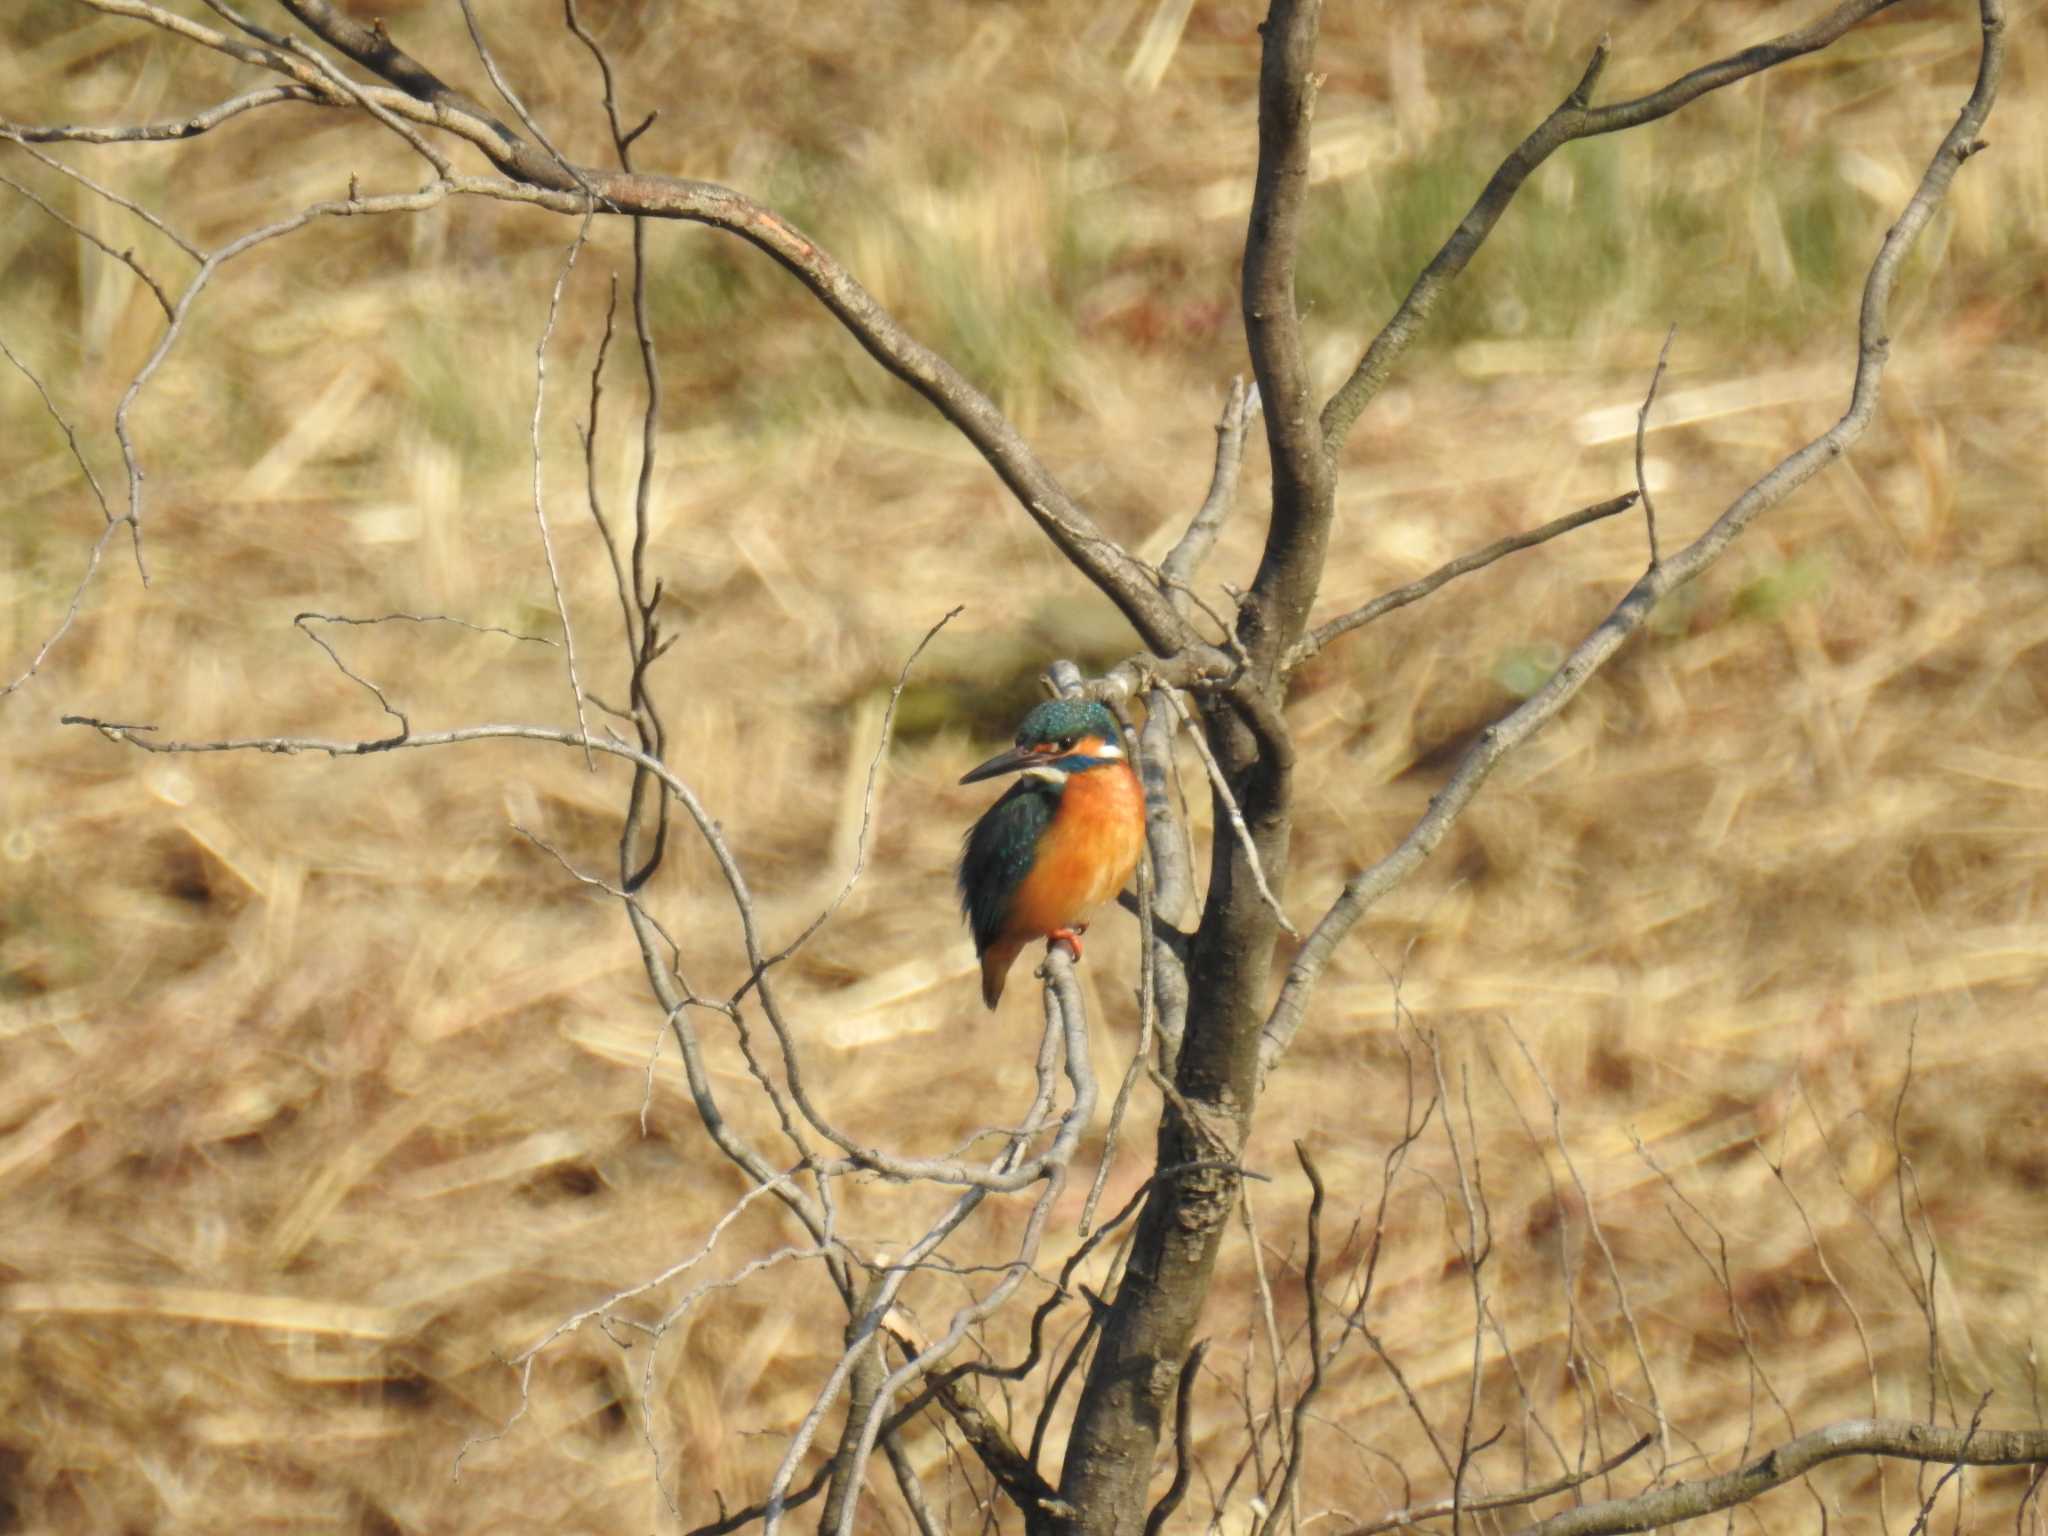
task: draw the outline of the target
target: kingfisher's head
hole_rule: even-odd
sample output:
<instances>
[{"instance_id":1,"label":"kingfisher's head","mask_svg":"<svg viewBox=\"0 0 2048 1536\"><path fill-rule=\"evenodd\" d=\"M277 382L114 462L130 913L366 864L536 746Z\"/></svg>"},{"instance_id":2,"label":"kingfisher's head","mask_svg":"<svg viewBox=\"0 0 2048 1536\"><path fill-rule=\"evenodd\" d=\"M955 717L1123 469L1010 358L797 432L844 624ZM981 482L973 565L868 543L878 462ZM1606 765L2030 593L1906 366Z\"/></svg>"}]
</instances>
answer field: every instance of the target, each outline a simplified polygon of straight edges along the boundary
<instances>
[{"instance_id":1,"label":"kingfisher's head","mask_svg":"<svg viewBox=\"0 0 2048 1536\"><path fill-rule=\"evenodd\" d=\"M1022 771L1061 782L1069 775L1124 758L1114 717L1102 703L1084 699L1056 699L1039 704L1027 714L1016 733L1014 746L974 768L959 781L964 784Z\"/></svg>"}]
</instances>

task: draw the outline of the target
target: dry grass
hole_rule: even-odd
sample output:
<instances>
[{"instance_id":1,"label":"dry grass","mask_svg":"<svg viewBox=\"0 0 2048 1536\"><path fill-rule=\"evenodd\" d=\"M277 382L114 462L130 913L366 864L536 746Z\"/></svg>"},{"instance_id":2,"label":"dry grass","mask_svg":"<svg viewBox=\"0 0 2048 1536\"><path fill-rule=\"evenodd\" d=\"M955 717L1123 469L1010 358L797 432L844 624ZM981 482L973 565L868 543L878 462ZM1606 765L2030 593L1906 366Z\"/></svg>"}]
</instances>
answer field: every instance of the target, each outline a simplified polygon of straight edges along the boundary
<instances>
[{"instance_id":1,"label":"dry grass","mask_svg":"<svg viewBox=\"0 0 2048 1536\"><path fill-rule=\"evenodd\" d=\"M0 711L0 1529L604 1530L665 1525L636 1397L640 1357L580 1333L546 1357L527 1419L449 1478L455 1450L516 1406L508 1357L565 1315L686 1255L737 1191L663 1061L642 1135L642 1071L658 1030L623 924L507 823L605 868L621 780L556 749L502 746L356 762L139 756L54 723L66 709L155 722L178 734L381 731L374 708L289 628L295 611L435 610L530 630L552 623L526 489L532 348L568 231L530 212L469 208L307 230L228 269L139 411L154 587L114 560L41 677ZM1389 974L1469 1095L1499 1249L1487 1276L1530 1394L1569 1450L1591 1429L1565 1366L1567 1321L1610 1370L1589 1390L1646 1400L1609 1281L1512 1028L1564 1101L1563 1138L1611 1243L1681 1454L1734 1455L1848 1413L1927 1413L1925 1321L1896 1265L1903 1149L1937 1250L1943 1419L1995 1388L1988 1423L2033 1422L2028 1361L2047 1320L2048 1134L2035 1030L2048 963L2048 589L2047 136L2039 7L2019 5L2007 94L1901 298L1884 410L1863 446L1766 523L1488 790L1451 843L1343 952L1268 1100L1251 1160L1282 1326L1298 1325L1301 1190L1287 1142L1305 1138L1331 1181L1334 1248L1400 1124L1405 1066ZM656 558L684 637L663 676L676 759L744 857L771 934L791 933L844 876L885 683L922 629L955 602L884 774L869 876L791 978L818 1091L847 1123L931 1151L1025 1101L1028 1008L982 1018L947 866L979 795L951 788L1050 653L1114 656L1125 639L972 457L761 260L702 229L654 235L669 384ZM627 110L664 104L645 162L771 193L1000 396L1113 531L1157 556L1200 494L1222 381L1242 362L1231 294L1252 149L1250 12L1127 4L905 7L883 18L787 3L600 17L629 59ZM1641 134L1571 150L1531 185L1407 378L1359 427L1326 598L1331 610L1630 482L1618 410L1633 410L1666 323L1682 326L1652 462L1670 540L1840 408L1857 272L1964 91L1974 38L1957 7L1912 6L1828 53ZM1332 379L1491 162L1563 90L1607 8L1551 4L1336 8L1327 28L1316 238L1303 282ZM1642 557L1640 525L1622 519L1483 574L1336 647L1294 706L1306 760L1293 906L1300 917L1413 819L1460 741L1623 589ZM817 1275L789 1266L705 1300L662 1349L648 1430L689 1524L755 1494L837 1339ZM41 370L112 482L111 406L161 322L134 279L7 192L0 236L0 335ZM212 245L271 210L416 173L360 127L296 110L176 148L67 153ZM1395 1191L1373 1325L1453 1437L1470 1361L1470 1291L1451 1244L1456 1170L1434 1126ZM48 0L10 15L0 85L11 116L139 118L214 98L226 71ZM11 675L60 615L98 518L33 393L0 374L1 664ZM336 639L425 726L568 716L559 653L490 636L409 628ZM1385 1371L1354 1345L1322 1403L1304 1505L1364 1517L1445 1480ZM549 489L580 640L600 691L621 691L610 581L573 477L571 407L624 243L608 229L582 261L557 343ZM1660 3L1617 23L1610 91L1640 87L1756 36L1744 8ZM600 153L587 76L540 4L495 21L507 63L572 154ZM681 847L655 897L707 987L740 975L737 936L705 857ZM1260 1359L1240 1242L1212 1305L1203 1441L1232 1445L1242 1358ZM1086 965L1106 1072L1130 1042L1129 934L1105 922ZM10 149L5 170L169 276L183 259ZM1517 1484L1522 1413L1498 1356L1484 1378L1482 1482ZM389 7L401 37L478 88L452 7ZM1860 1529L1873 1524L1874 1473L1842 1464L1812 1481ZM1643 1154L1727 1234L1730 1294L1676 1230L1714 1243ZM2006 1517L2025 1479L1972 1476L1963 1529ZM871 1239L905 1227L907 1195L873 1189L847 1215ZM1242 579L1261 531L1255 491L1210 570ZM1765 1529L1811 1528L1812 1499L1789 1489L1757 1507ZM760 1212L715 1264L790 1240ZM1913 1474L1886 1475L1892 1529L1911 1518ZM931 1432L916 1453L971 1519ZM747 1079L724 1035L713 1065L736 1103ZM1633 1434L1604 1395L1603 1445ZM1917 1072L1892 1135L1911 1031Z\"/></svg>"}]
</instances>

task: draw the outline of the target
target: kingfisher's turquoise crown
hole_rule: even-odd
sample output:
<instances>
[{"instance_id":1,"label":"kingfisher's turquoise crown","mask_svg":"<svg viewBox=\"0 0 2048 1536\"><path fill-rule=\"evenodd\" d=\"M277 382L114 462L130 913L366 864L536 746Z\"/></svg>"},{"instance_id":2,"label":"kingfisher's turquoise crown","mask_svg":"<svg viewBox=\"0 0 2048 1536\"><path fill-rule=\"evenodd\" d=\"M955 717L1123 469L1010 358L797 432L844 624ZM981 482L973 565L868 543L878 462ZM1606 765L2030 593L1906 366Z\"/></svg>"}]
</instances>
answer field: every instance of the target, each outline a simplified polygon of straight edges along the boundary
<instances>
[{"instance_id":1,"label":"kingfisher's turquoise crown","mask_svg":"<svg viewBox=\"0 0 2048 1536\"><path fill-rule=\"evenodd\" d=\"M1116 721L1108 709L1101 702L1085 699L1054 699L1038 705L1025 716L1015 736L1016 746L1029 748L1092 736L1109 743L1118 741Z\"/></svg>"}]
</instances>

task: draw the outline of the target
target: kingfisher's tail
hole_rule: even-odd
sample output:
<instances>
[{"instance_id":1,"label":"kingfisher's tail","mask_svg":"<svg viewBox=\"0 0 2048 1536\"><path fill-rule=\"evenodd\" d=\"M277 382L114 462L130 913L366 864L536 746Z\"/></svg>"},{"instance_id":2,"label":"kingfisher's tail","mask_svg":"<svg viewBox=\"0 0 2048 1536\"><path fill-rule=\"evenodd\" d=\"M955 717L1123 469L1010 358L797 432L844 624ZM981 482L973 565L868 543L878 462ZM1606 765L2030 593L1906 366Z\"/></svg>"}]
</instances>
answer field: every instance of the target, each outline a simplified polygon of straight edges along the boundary
<instances>
[{"instance_id":1,"label":"kingfisher's tail","mask_svg":"<svg viewBox=\"0 0 2048 1536\"><path fill-rule=\"evenodd\" d=\"M1022 942L1005 939L999 939L981 954L982 996L986 1007L992 1011L996 1008L1004 990L1008 972L1024 946Z\"/></svg>"}]
</instances>

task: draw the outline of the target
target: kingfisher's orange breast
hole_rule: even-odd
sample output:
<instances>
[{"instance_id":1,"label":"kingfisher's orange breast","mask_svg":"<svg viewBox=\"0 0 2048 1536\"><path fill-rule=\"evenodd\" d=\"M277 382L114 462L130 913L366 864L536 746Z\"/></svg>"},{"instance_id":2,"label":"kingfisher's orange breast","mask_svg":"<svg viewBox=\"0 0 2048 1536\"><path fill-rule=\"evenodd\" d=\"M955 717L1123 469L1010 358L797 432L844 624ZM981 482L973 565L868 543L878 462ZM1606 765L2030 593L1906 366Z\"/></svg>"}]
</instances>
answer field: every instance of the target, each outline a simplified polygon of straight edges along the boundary
<instances>
[{"instance_id":1,"label":"kingfisher's orange breast","mask_svg":"<svg viewBox=\"0 0 2048 1536\"><path fill-rule=\"evenodd\" d=\"M1144 847L1145 829L1143 791L1127 763L1118 762L1069 777L1061 793L1059 809L1039 841L1036 857L1017 891L1003 931L1026 941L1074 924L1097 906L1113 899L1131 879Z\"/></svg>"}]
</instances>

